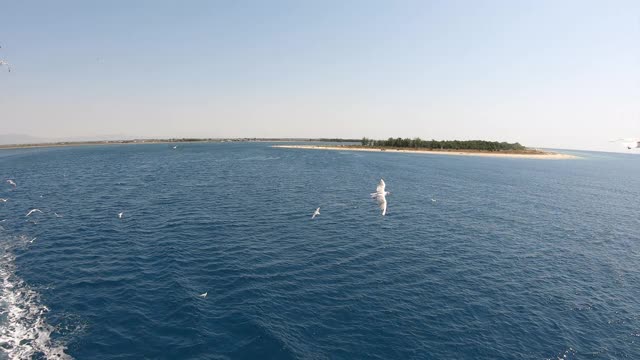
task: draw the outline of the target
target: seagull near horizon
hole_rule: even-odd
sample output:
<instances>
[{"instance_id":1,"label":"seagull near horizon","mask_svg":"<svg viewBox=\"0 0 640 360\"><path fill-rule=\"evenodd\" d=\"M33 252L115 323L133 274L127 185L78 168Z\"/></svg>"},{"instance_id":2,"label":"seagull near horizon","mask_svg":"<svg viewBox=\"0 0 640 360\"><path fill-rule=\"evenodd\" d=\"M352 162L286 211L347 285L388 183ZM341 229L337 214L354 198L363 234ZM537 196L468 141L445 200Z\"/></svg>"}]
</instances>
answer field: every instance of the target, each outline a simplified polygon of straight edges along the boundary
<instances>
[{"instance_id":1,"label":"seagull near horizon","mask_svg":"<svg viewBox=\"0 0 640 360\"><path fill-rule=\"evenodd\" d=\"M11 185L15 188L17 186L15 182L13 180L9 179L5 181L10 185Z\"/></svg>"},{"instance_id":2,"label":"seagull near horizon","mask_svg":"<svg viewBox=\"0 0 640 360\"><path fill-rule=\"evenodd\" d=\"M204 293L199 295L199 297L206 298L208 294L208 292L206 292Z\"/></svg>"},{"instance_id":3,"label":"seagull near horizon","mask_svg":"<svg viewBox=\"0 0 640 360\"><path fill-rule=\"evenodd\" d=\"M312 216L312 219L315 219L316 216L320 215L320 207L316 209Z\"/></svg>"},{"instance_id":4,"label":"seagull near horizon","mask_svg":"<svg viewBox=\"0 0 640 360\"><path fill-rule=\"evenodd\" d=\"M386 186L386 185L383 179L380 179L380 181L376 189L376 193L371 193L371 197L377 200L379 206L382 211L382 216L386 215L387 206L386 195L390 194L391 193L385 190Z\"/></svg>"},{"instance_id":5,"label":"seagull near horizon","mask_svg":"<svg viewBox=\"0 0 640 360\"><path fill-rule=\"evenodd\" d=\"M118 218L121 219L122 219L124 212L120 212L119 214L118 212Z\"/></svg>"},{"instance_id":6,"label":"seagull near horizon","mask_svg":"<svg viewBox=\"0 0 640 360\"><path fill-rule=\"evenodd\" d=\"M40 209L34 208L35 209L31 209L26 215L26 217L30 216L32 213L37 212L43 213Z\"/></svg>"},{"instance_id":7,"label":"seagull near horizon","mask_svg":"<svg viewBox=\"0 0 640 360\"><path fill-rule=\"evenodd\" d=\"M640 148L640 139L636 138L629 138L623 139L625 138L621 138L619 139L613 140L610 142L620 142L629 150Z\"/></svg>"},{"instance_id":8,"label":"seagull near horizon","mask_svg":"<svg viewBox=\"0 0 640 360\"><path fill-rule=\"evenodd\" d=\"M5 203L9 200L5 198L0 198L0 202L1 202Z\"/></svg>"}]
</instances>

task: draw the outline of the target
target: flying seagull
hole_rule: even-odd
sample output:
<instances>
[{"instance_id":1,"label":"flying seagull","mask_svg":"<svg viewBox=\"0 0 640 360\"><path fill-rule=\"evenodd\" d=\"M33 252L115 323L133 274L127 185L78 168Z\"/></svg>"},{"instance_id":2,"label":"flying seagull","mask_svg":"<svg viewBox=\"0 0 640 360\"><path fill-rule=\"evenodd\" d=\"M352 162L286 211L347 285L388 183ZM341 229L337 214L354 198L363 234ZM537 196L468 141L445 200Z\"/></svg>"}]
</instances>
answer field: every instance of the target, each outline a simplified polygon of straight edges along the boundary
<instances>
[{"instance_id":1,"label":"flying seagull","mask_svg":"<svg viewBox=\"0 0 640 360\"><path fill-rule=\"evenodd\" d=\"M381 179L376 189L376 193L371 193L371 197L377 200L379 206L382 211L382 216L386 215L387 206L386 195L390 194L390 192L386 191L385 192L386 185L383 179Z\"/></svg>"},{"instance_id":2,"label":"flying seagull","mask_svg":"<svg viewBox=\"0 0 640 360\"><path fill-rule=\"evenodd\" d=\"M15 188L17 186L15 182L13 180L9 179L5 181L10 185L11 185Z\"/></svg>"},{"instance_id":3,"label":"flying seagull","mask_svg":"<svg viewBox=\"0 0 640 360\"><path fill-rule=\"evenodd\" d=\"M42 211L38 209L34 208L35 209L31 209L26 215L26 217L30 216L31 214L35 212L39 212L42 213Z\"/></svg>"},{"instance_id":4,"label":"flying seagull","mask_svg":"<svg viewBox=\"0 0 640 360\"><path fill-rule=\"evenodd\" d=\"M119 214L118 212L118 218L121 219L122 219L124 212L120 212Z\"/></svg>"},{"instance_id":5,"label":"flying seagull","mask_svg":"<svg viewBox=\"0 0 640 360\"><path fill-rule=\"evenodd\" d=\"M320 215L320 208L317 208L312 216L312 220L313 219L318 215Z\"/></svg>"},{"instance_id":6,"label":"flying seagull","mask_svg":"<svg viewBox=\"0 0 640 360\"><path fill-rule=\"evenodd\" d=\"M206 292L204 293L199 295L199 297L206 298L208 294L208 292Z\"/></svg>"},{"instance_id":7,"label":"flying seagull","mask_svg":"<svg viewBox=\"0 0 640 360\"><path fill-rule=\"evenodd\" d=\"M0 60L0 66L5 65L7 66L8 70L8 72L11 72L11 65L7 62L4 60Z\"/></svg>"},{"instance_id":8,"label":"flying seagull","mask_svg":"<svg viewBox=\"0 0 640 360\"><path fill-rule=\"evenodd\" d=\"M0 202L1 202L5 203L9 200L5 198L0 198Z\"/></svg>"},{"instance_id":9,"label":"flying seagull","mask_svg":"<svg viewBox=\"0 0 640 360\"><path fill-rule=\"evenodd\" d=\"M38 237L35 237L29 241L29 243L33 243L37 238Z\"/></svg>"},{"instance_id":10,"label":"flying seagull","mask_svg":"<svg viewBox=\"0 0 640 360\"><path fill-rule=\"evenodd\" d=\"M54 211L54 215L58 218L62 218L63 216L64 215L60 215L55 212Z\"/></svg>"},{"instance_id":11,"label":"flying seagull","mask_svg":"<svg viewBox=\"0 0 640 360\"><path fill-rule=\"evenodd\" d=\"M610 142L621 142L627 149L632 150L630 149L640 148L640 139L634 138L629 138L623 139L625 138L621 138L619 139L613 140Z\"/></svg>"}]
</instances>

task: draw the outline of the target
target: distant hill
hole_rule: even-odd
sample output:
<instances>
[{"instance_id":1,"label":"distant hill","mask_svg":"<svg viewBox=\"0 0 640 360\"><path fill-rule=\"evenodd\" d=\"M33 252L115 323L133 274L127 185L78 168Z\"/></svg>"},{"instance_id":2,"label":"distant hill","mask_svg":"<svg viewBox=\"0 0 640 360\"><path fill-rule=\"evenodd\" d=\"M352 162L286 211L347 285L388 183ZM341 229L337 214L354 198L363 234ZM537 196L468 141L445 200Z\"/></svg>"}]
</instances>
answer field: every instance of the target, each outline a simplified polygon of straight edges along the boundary
<instances>
[{"instance_id":1,"label":"distant hill","mask_svg":"<svg viewBox=\"0 0 640 360\"><path fill-rule=\"evenodd\" d=\"M0 134L0 145L23 144L43 143L51 141L50 139L40 138L32 136L20 134Z\"/></svg>"},{"instance_id":2,"label":"distant hill","mask_svg":"<svg viewBox=\"0 0 640 360\"><path fill-rule=\"evenodd\" d=\"M44 138L21 134L0 134L0 145L11 145L34 144L65 142L76 142L99 141L127 140L142 139L145 137L137 137L120 134L116 134L93 136L80 136L74 137L52 138Z\"/></svg>"}]
</instances>

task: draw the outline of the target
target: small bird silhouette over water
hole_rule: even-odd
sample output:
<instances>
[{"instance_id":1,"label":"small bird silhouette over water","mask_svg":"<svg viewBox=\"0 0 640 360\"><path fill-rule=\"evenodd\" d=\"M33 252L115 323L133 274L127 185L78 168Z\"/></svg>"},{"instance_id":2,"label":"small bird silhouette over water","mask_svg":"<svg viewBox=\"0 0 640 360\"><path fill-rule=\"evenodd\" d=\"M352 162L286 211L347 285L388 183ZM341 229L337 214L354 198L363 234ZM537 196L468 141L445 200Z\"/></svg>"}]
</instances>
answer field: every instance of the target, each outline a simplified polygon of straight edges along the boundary
<instances>
[{"instance_id":1,"label":"small bird silhouette over water","mask_svg":"<svg viewBox=\"0 0 640 360\"><path fill-rule=\"evenodd\" d=\"M32 238L29 242L29 243L33 243L37 238L38 237L36 237Z\"/></svg>"},{"instance_id":2,"label":"small bird silhouette over water","mask_svg":"<svg viewBox=\"0 0 640 360\"><path fill-rule=\"evenodd\" d=\"M0 198L0 202L1 202L5 203L9 200L5 198Z\"/></svg>"},{"instance_id":3,"label":"small bird silhouette over water","mask_svg":"<svg viewBox=\"0 0 640 360\"><path fill-rule=\"evenodd\" d=\"M317 216L320 215L320 208L317 208L312 216L312 220L313 219Z\"/></svg>"},{"instance_id":4,"label":"small bird silhouette over water","mask_svg":"<svg viewBox=\"0 0 640 360\"><path fill-rule=\"evenodd\" d=\"M386 191L386 185L383 179L381 179L376 189L376 193L371 193L371 197L375 199L378 203L380 208L382 211L382 216L386 215L387 206L386 195L390 194L390 192Z\"/></svg>"},{"instance_id":5,"label":"small bird silhouette over water","mask_svg":"<svg viewBox=\"0 0 640 360\"><path fill-rule=\"evenodd\" d=\"M124 218L123 217L124 212L120 212L119 214L118 212L118 218L120 219Z\"/></svg>"},{"instance_id":6,"label":"small bird silhouette over water","mask_svg":"<svg viewBox=\"0 0 640 360\"><path fill-rule=\"evenodd\" d=\"M54 211L54 215L58 218L62 218L63 216L64 215L60 215L55 212Z\"/></svg>"},{"instance_id":7,"label":"small bird silhouette over water","mask_svg":"<svg viewBox=\"0 0 640 360\"><path fill-rule=\"evenodd\" d=\"M206 292L204 293L199 295L199 297L206 298L208 294L208 292Z\"/></svg>"},{"instance_id":8,"label":"small bird silhouette over water","mask_svg":"<svg viewBox=\"0 0 640 360\"><path fill-rule=\"evenodd\" d=\"M15 188L17 186L15 182L13 180L9 179L5 181L7 182L7 183L11 185Z\"/></svg>"},{"instance_id":9,"label":"small bird silhouette over water","mask_svg":"<svg viewBox=\"0 0 640 360\"><path fill-rule=\"evenodd\" d=\"M42 213L42 211L36 208L32 209L26 214L27 217L31 215L31 214L35 212L39 212Z\"/></svg>"}]
</instances>

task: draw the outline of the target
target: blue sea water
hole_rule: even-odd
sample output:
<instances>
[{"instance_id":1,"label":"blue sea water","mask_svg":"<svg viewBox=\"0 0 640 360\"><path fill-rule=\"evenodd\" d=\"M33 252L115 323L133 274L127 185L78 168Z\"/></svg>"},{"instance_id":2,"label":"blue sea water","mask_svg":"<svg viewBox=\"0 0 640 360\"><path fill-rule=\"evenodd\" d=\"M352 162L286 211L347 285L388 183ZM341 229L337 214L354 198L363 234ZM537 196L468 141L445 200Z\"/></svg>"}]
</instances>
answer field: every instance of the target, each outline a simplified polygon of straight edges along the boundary
<instances>
[{"instance_id":1,"label":"blue sea water","mask_svg":"<svg viewBox=\"0 0 640 360\"><path fill-rule=\"evenodd\" d=\"M640 359L640 156L579 152L580 159L555 161L454 156L280 149L263 143L180 144L175 151L163 144L0 150L0 197L9 199L0 205L0 347L3 358L159 359ZM389 209L385 218L369 196L381 177L387 182ZM321 207L321 216L310 220L316 207ZM26 217L33 207L43 211ZM15 179L16 189L3 181Z\"/></svg>"}]
</instances>

